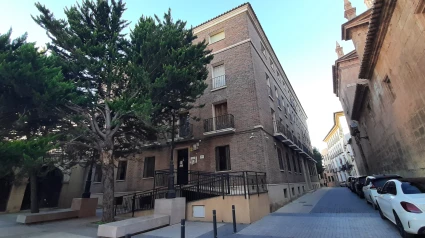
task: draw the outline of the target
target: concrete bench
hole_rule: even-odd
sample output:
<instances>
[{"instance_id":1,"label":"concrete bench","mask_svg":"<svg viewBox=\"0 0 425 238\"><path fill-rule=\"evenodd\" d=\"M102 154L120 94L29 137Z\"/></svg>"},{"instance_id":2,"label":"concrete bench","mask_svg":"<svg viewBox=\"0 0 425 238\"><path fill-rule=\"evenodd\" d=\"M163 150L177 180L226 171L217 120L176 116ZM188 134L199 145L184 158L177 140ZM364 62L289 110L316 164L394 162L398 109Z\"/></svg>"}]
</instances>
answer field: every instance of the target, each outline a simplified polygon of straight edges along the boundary
<instances>
[{"instance_id":1,"label":"concrete bench","mask_svg":"<svg viewBox=\"0 0 425 238\"><path fill-rule=\"evenodd\" d=\"M169 225L170 221L170 217L167 215L149 215L151 216L146 216L128 219L109 223L101 225L99 225L97 233L98 237L110 237L112 238L123 237L128 234L134 234L168 225Z\"/></svg>"},{"instance_id":2,"label":"concrete bench","mask_svg":"<svg viewBox=\"0 0 425 238\"><path fill-rule=\"evenodd\" d=\"M79 216L79 212L78 210L68 209L61 209L59 210L49 211L41 213L27 214L18 215L17 220L15 220L19 223L27 224L43 222L57 220L67 219L71 218L75 218Z\"/></svg>"}]
</instances>

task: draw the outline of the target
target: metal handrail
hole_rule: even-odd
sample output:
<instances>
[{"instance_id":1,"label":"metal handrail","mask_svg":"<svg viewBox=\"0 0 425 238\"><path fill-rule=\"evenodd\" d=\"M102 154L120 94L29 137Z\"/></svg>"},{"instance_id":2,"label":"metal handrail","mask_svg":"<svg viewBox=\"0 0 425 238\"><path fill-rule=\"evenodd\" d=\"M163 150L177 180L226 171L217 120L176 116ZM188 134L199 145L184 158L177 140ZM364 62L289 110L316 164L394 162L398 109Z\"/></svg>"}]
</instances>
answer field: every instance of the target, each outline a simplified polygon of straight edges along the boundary
<instances>
[{"instance_id":1,"label":"metal handrail","mask_svg":"<svg viewBox=\"0 0 425 238\"><path fill-rule=\"evenodd\" d=\"M234 128L234 116L231 114L227 114L219 116L213 118L205 119L204 120L204 132L208 132L216 130L231 128Z\"/></svg>"},{"instance_id":2,"label":"metal handrail","mask_svg":"<svg viewBox=\"0 0 425 238\"><path fill-rule=\"evenodd\" d=\"M212 89L220 88L226 86L226 76L224 75L220 75L222 76L219 76L212 78Z\"/></svg>"}]
</instances>

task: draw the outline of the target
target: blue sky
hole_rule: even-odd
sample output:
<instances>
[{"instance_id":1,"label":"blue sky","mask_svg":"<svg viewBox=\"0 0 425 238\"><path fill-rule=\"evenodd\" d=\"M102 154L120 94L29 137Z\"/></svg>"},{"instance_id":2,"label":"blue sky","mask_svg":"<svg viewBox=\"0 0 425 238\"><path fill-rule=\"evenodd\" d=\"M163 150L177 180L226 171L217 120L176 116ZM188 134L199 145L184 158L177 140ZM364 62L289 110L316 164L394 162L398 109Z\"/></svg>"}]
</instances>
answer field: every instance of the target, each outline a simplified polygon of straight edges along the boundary
<instances>
[{"instance_id":1,"label":"blue sky","mask_svg":"<svg viewBox=\"0 0 425 238\"><path fill-rule=\"evenodd\" d=\"M321 148L326 147L322 140L333 124L333 112L341 110L341 105L332 90L332 76L331 67L337 57L335 51L335 43L336 39L344 48L344 54L354 49L352 42L341 42L341 24L345 23L343 0L252 0L250 2L272 46L302 105L308 116L308 124L312 145ZM188 26L195 26L237 6L245 2L241 0L217 0L213 1L187 0L127 0L127 9L123 17L131 22L130 28L135 24L141 15L153 16L155 14L162 17L163 13L171 8L174 19L181 19L187 21ZM43 30L32 21L31 15L38 15L33 0L19 0L9 1L1 0L0 7L3 11L0 15L0 33L5 33L11 26L13 30L13 36L15 37L27 32L29 41L35 41L39 45L43 45L49 40ZM64 17L63 8L75 4L76 0L39 0L60 18ZM357 15L367 10L362 0L351 0L353 7L357 7Z\"/></svg>"}]
</instances>

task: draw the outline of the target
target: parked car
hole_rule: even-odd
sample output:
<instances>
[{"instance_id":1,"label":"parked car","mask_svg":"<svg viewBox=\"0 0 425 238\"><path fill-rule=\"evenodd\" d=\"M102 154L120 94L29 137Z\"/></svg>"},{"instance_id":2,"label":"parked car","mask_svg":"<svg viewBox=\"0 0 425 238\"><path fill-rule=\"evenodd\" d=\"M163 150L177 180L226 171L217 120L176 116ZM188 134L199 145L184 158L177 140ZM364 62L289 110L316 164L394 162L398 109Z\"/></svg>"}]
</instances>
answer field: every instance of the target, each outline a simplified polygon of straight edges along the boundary
<instances>
[{"instance_id":1,"label":"parked car","mask_svg":"<svg viewBox=\"0 0 425 238\"><path fill-rule=\"evenodd\" d=\"M357 195L361 198L364 198L363 189L364 183L365 185L366 176L359 176L361 177L357 177L355 183L355 191Z\"/></svg>"},{"instance_id":2,"label":"parked car","mask_svg":"<svg viewBox=\"0 0 425 238\"><path fill-rule=\"evenodd\" d=\"M372 205L375 210L377 209L376 202L376 198L379 194L377 192L377 188L382 188L382 187L385 183L386 182L391 179L395 179L402 178L401 176L397 175L387 175L383 174L385 175L379 175L367 176L365 181L365 185L363 187L363 192L366 202L372 204Z\"/></svg>"},{"instance_id":3,"label":"parked car","mask_svg":"<svg viewBox=\"0 0 425 238\"><path fill-rule=\"evenodd\" d=\"M341 183L340 181L340 187L345 187L346 185L346 181L342 181Z\"/></svg>"},{"instance_id":4,"label":"parked car","mask_svg":"<svg viewBox=\"0 0 425 238\"><path fill-rule=\"evenodd\" d=\"M350 183L350 190L353 192L355 192L355 183L357 179L357 177L353 177Z\"/></svg>"},{"instance_id":5,"label":"parked car","mask_svg":"<svg viewBox=\"0 0 425 238\"><path fill-rule=\"evenodd\" d=\"M354 177L353 176L349 176L347 179L346 183L346 187L350 189L351 191L351 182L353 178L354 180Z\"/></svg>"},{"instance_id":6,"label":"parked car","mask_svg":"<svg viewBox=\"0 0 425 238\"><path fill-rule=\"evenodd\" d=\"M396 225L402 237L412 237L412 234L425 234L425 178L412 178L408 179L392 179L387 181L383 187L378 189L377 205L382 219L388 219Z\"/></svg>"}]
</instances>

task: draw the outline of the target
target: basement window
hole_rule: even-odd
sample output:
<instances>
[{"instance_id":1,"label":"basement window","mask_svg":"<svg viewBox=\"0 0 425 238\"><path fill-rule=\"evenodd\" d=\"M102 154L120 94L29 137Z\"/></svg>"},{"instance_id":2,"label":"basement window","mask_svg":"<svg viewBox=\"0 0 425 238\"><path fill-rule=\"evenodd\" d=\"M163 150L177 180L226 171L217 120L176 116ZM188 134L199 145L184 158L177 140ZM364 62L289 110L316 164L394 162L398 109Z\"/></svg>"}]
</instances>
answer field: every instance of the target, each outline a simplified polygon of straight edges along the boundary
<instances>
[{"instance_id":1,"label":"basement window","mask_svg":"<svg viewBox=\"0 0 425 238\"><path fill-rule=\"evenodd\" d=\"M284 198L287 198L287 189L285 189L287 188L283 189L284 194Z\"/></svg>"},{"instance_id":2,"label":"basement window","mask_svg":"<svg viewBox=\"0 0 425 238\"><path fill-rule=\"evenodd\" d=\"M290 188L292 189L292 194L295 195L295 191L294 187Z\"/></svg>"}]
</instances>

